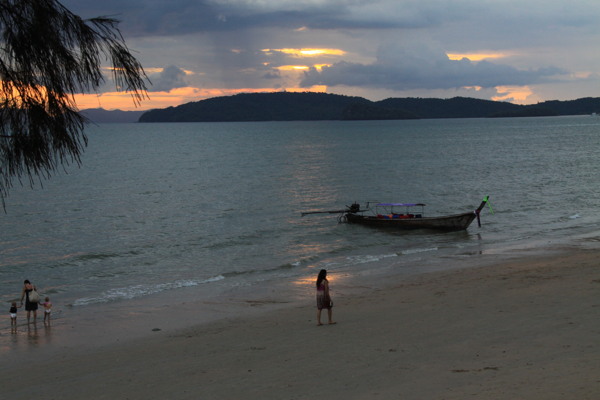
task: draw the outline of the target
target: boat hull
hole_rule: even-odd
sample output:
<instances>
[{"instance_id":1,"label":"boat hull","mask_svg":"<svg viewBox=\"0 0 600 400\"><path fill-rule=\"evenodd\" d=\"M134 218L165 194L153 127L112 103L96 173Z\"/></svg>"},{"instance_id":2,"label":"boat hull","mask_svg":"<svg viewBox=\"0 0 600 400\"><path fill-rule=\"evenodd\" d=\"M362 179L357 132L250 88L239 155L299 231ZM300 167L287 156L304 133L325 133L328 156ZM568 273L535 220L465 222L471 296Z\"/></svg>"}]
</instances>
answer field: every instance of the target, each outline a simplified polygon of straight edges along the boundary
<instances>
[{"instance_id":1,"label":"boat hull","mask_svg":"<svg viewBox=\"0 0 600 400\"><path fill-rule=\"evenodd\" d=\"M448 232L466 230L476 217L476 212L465 213L447 216L433 217L398 219L384 219L373 216L366 216L348 212L345 216L348 223L352 223L359 224L381 228L386 228L402 230L428 229Z\"/></svg>"}]
</instances>

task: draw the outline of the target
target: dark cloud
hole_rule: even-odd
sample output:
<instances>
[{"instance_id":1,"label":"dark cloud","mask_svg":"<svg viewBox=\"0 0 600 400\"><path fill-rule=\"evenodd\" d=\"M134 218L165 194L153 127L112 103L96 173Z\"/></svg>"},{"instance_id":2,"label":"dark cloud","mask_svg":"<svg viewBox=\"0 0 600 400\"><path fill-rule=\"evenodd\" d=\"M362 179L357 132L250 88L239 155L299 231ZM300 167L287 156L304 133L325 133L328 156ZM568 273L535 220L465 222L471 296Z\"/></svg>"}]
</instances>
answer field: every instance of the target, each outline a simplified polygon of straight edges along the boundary
<instances>
[{"instance_id":1,"label":"dark cloud","mask_svg":"<svg viewBox=\"0 0 600 400\"><path fill-rule=\"evenodd\" d=\"M442 15L447 18L451 15L459 15L453 8L444 8L437 5L423 5L418 2L406 2L401 8L389 1L383 1L383 6L374 8L360 2L343 0L330 0L293 3L289 2L277 2L258 4L254 2L197 0L172 0L168 1L154 0L102 0L67 0L62 1L69 9L85 18L108 15L123 21L120 29L130 36L163 35L177 35L207 32L237 31L252 29L276 28L293 29L303 27L326 30L343 29L377 29L426 27L439 23ZM391 5L394 9L392 16L384 10ZM373 12L363 12L363 8L377 10Z\"/></svg>"},{"instance_id":2,"label":"dark cloud","mask_svg":"<svg viewBox=\"0 0 600 400\"><path fill-rule=\"evenodd\" d=\"M509 26L535 31L535 27L584 26L596 26L598 5L573 3L566 7L560 3L555 5L541 0L531 0L524 4L518 3L519 7L511 7L498 2L483 2L479 0L457 0L449 2L414 0L385 0L367 1L345 0L301 1L270 1L264 2L244 1L188 0L62 0L66 7L85 18L103 15L113 16L123 21L121 28L129 34L137 36L154 35L178 35L202 32L231 31L260 28L293 28L303 27L326 30L344 29L357 30L372 30L428 28L452 23L464 26L463 22L468 21L472 26L487 27L491 24L501 27ZM488 33L488 29L479 31L484 34Z\"/></svg>"},{"instance_id":3,"label":"dark cloud","mask_svg":"<svg viewBox=\"0 0 600 400\"><path fill-rule=\"evenodd\" d=\"M394 90L432 89L453 89L472 86L477 86L485 88L512 85L520 86L539 83L552 76L566 73L558 68L548 68L532 70L520 70L511 66L486 61L472 62L468 59L456 60L450 60L445 53L429 49L424 46L412 46L419 51L411 52L411 48L390 48L385 51L380 51L377 61L371 64L364 64L349 62L338 62L329 67L324 67L319 71L313 68L306 73L301 83L301 87L309 87L315 85L364 87L373 88L384 88Z\"/></svg>"},{"instance_id":4,"label":"dark cloud","mask_svg":"<svg viewBox=\"0 0 600 400\"><path fill-rule=\"evenodd\" d=\"M277 71L272 71L265 73L263 76L264 79L279 79L281 78L281 74Z\"/></svg>"},{"instance_id":5,"label":"dark cloud","mask_svg":"<svg viewBox=\"0 0 600 400\"><path fill-rule=\"evenodd\" d=\"M100 16L108 16L121 20L120 29L127 37L150 36L158 35L170 36L216 29L219 24L219 11L210 1L174 0L167 1L155 0L63 0L63 4L73 12L84 18L90 18Z\"/></svg>"},{"instance_id":6,"label":"dark cloud","mask_svg":"<svg viewBox=\"0 0 600 400\"><path fill-rule=\"evenodd\" d=\"M183 87L187 86L185 79L186 74L183 70L175 66L168 66L155 78L151 77L152 84L150 90L153 91L163 91L167 92L175 88Z\"/></svg>"}]
</instances>

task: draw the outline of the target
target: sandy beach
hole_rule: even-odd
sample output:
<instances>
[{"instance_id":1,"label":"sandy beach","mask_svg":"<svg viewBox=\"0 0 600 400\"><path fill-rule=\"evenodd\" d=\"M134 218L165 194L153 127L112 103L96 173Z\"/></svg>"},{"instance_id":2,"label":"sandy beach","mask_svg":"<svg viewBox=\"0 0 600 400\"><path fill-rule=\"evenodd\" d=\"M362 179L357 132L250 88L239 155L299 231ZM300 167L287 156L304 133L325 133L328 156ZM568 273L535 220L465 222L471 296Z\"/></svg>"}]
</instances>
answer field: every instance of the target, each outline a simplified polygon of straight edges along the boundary
<instances>
[{"instance_id":1,"label":"sandy beach","mask_svg":"<svg viewBox=\"0 0 600 400\"><path fill-rule=\"evenodd\" d=\"M359 399L569 399L600 399L600 252L595 250L572 250L549 256L530 256L480 267L424 274L361 290L340 290L332 276L335 325L317 326L314 299L265 312L233 317L174 330L149 331L145 336L100 346L56 347L50 352L32 347L13 351L0 362L0 385L3 399L43 398L48 399Z\"/></svg>"}]
</instances>

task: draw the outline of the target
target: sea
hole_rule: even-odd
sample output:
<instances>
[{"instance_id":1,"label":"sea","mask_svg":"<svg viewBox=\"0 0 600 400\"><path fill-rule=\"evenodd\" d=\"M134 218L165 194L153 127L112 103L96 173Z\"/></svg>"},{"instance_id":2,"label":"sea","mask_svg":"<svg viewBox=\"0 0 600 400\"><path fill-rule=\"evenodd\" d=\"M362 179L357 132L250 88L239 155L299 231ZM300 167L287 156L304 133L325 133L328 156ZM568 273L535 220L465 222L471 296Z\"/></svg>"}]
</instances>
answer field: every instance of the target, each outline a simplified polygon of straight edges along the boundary
<instances>
[{"instance_id":1,"label":"sea","mask_svg":"<svg viewBox=\"0 0 600 400\"><path fill-rule=\"evenodd\" d=\"M7 313L0 323L0 339L9 337L8 307L19 297L24 278L31 280L54 303L56 325L74 326L85 314L91 324L104 313L127 316L159 307L174 310L191 299L227 314L227 303L281 304L313 298L314 279L320 269L328 269L333 292L349 295L368 282L401 282L404 277L440 270L480 265L493 260L568 248L596 248L600 243L600 118L592 116L565 117L367 121L310 121L284 122L105 124L86 126L88 145L79 165L71 163L44 180L14 185L5 201L5 210L0 213L0 299ZM425 217L473 211L489 195L490 203L481 213L481 228L475 221L467 231L447 233L429 231L395 232L339 222L338 214L314 214L301 216L301 212L339 210L357 201L363 206L380 202L425 203ZM26 312L19 311L21 323Z\"/></svg>"}]
</instances>

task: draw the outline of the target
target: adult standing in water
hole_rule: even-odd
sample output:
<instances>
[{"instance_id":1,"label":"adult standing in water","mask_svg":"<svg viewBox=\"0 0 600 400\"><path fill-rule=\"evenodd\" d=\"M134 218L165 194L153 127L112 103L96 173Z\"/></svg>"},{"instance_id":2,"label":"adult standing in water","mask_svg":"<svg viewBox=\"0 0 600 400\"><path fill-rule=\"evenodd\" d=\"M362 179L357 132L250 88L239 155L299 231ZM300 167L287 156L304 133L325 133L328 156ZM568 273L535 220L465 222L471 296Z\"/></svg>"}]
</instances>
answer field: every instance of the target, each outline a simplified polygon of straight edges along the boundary
<instances>
[{"instance_id":1,"label":"adult standing in water","mask_svg":"<svg viewBox=\"0 0 600 400\"><path fill-rule=\"evenodd\" d=\"M317 316L318 326L322 325L321 320L321 314L323 309L327 309L328 315L328 324L335 324L332 319L332 310L333 304L330 296L329 289L329 284L327 278L327 271L323 268L319 273L316 283L317 303Z\"/></svg>"},{"instance_id":2,"label":"adult standing in water","mask_svg":"<svg viewBox=\"0 0 600 400\"><path fill-rule=\"evenodd\" d=\"M39 300L37 301L33 301L30 298L30 294L35 290L37 291L36 287L28 280L25 280L21 296L21 305L23 305L23 300L25 297L25 309L27 312L27 319L29 324L30 318L30 314L33 310L34 323L36 322L37 316L37 312Z\"/></svg>"}]
</instances>

